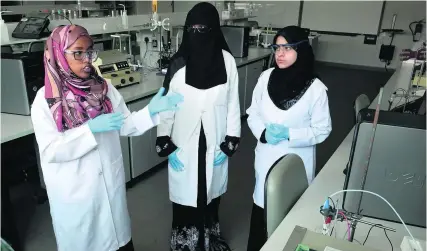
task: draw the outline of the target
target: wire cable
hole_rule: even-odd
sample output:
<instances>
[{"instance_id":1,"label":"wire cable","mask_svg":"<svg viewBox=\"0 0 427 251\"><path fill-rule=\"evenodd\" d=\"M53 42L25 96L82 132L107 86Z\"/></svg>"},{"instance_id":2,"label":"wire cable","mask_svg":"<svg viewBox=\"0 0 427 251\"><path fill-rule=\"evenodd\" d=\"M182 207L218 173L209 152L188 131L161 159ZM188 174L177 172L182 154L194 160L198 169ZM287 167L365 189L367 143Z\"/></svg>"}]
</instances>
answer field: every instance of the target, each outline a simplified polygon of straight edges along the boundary
<instances>
[{"instance_id":1,"label":"wire cable","mask_svg":"<svg viewBox=\"0 0 427 251\"><path fill-rule=\"evenodd\" d=\"M330 236L332 236L332 234L335 228L337 222L338 212L338 208L335 208L336 211L334 224L331 231ZM336 202L337 206L338 205L339 199L339 197ZM336 236L336 232L338 231L335 231L335 238ZM332 200L331 197L330 199Z\"/></svg>"},{"instance_id":2,"label":"wire cable","mask_svg":"<svg viewBox=\"0 0 427 251\"><path fill-rule=\"evenodd\" d=\"M347 226L348 239L350 242L351 236L350 238L351 232L350 228L351 226L351 225L349 221L343 212L338 212L338 214L339 214L346 220Z\"/></svg>"},{"instance_id":3,"label":"wire cable","mask_svg":"<svg viewBox=\"0 0 427 251\"><path fill-rule=\"evenodd\" d=\"M371 230L375 227L378 226L384 226L381 224L375 224L371 226L365 239L362 245L366 245L365 244L367 241L370 235ZM384 230L384 233L391 246L391 251L395 250L394 249L394 247L387 233L386 229L382 229Z\"/></svg>"},{"instance_id":4,"label":"wire cable","mask_svg":"<svg viewBox=\"0 0 427 251\"><path fill-rule=\"evenodd\" d=\"M385 198L378 194L370 191L364 190L349 189L347 190L343 190L336 192L329 196L330 197L332 198L334 196L341 193L348 192L356 192L367 193L373 195L374 195L380 198L385 202L387 203L387 204L393 211L399 219L404 226L406 230L414 242L417 243L418 248L422 251L423 251L423 249L418 241L416 241L412 234L403 220L400 215L396 210Z\"/></svg>"},{"instance_id":5,"label":"wire cable","mask_svg":"<svg viewBox=\"0 0 427 251\"><path fill-rule=\"evenodd\" d=\"M334 201L333 202L332 198L328 197L328 198L332 203L334 208L336 209L336 205Z\"/></svg>"},{"instance_id":6,"label":"wire cable","mask_svg":"<svg viewBox=\"0 0 427 251\"><path fill-rule=\"evenodd\" d=\"M363 242L362 246L363 244L364 246L367 241L370 235L372 229L377 226L384 226L381 224L375 224L371 226L364 241Z\"/></svg>"},{"instance_id":7,"label":"wire cable","mask_svg":"<svg viewBox=\"0 0 427 251\"><path fill-rule=\"evenodd\" d=\"M359 241L355 239L352 239L360 245L361 245L363 244Z\"/></svg>"},{"instance_id":8,"label":"wire cable","mask_svg":"<svg viewBox=\"0 0 427 251\"><path fill-rule=\"evenodd\" d=\"M387 233L386 229L383 229L386 237L388 240L391 246L391 251L394 251L394 248L392 243Z\"/></svg>"}]
</instances>

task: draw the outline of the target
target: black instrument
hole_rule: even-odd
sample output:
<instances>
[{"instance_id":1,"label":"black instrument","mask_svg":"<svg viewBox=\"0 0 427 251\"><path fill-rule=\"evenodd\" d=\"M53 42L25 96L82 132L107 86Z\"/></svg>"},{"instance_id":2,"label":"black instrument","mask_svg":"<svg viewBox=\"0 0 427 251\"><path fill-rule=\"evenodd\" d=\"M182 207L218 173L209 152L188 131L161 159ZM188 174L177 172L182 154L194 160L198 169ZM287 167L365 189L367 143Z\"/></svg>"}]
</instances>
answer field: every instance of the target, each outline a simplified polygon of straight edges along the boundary
<instances>
[{"instance_id":1,"label":"black instrument","mask_svg":"<svg viewBox=\"0 0 427 251\"><path fill-rule=\"evenodd\" d=\"M40 39L40 38L49 36L50 32L47 32L46 30L50 22L48 18L46 17L29 16L27 17L23 17L18 24L12 33L12 37L16 38L27 39Z\"/></svg>"}]
</instances>

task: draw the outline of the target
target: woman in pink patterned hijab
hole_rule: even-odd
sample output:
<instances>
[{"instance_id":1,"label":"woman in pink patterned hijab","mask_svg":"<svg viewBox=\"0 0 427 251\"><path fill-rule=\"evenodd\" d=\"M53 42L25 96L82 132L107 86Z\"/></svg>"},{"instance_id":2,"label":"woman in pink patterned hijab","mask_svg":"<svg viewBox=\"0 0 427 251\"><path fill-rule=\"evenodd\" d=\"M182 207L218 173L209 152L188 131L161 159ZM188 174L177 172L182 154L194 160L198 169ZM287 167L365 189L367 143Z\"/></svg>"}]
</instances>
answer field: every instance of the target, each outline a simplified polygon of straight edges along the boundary
<instances>
[{"instance_id":1,"label":"woman in pink patterned hijab","mask_svg":"<svg viewBox=\"0 0 427 251\"><path fill-rule=\"evenodd\" d=\"M91 64L97 57L97 53L93 49L93 41L85 28L75 25L69 25L55 28L47 41L44 55L45 71L45 86L38 91L31 108L31 117L40 157L40 164L49 200L50 209L58 250L65 251L71 250L86 251L133 251L130 218L127 207L126 194L126 180L120 136L127 137L140 136L160 123L159 112L178 110L177 104L183 100L182 95L169 93L164 97L165 88L160 89L147 106L138 111L130 112L123 97L116 88L97 75ZM145 157L151 153L141 152Z\"/></svg>"},{"instance_id":2,"label":"woman in pink patterned hijab","mask_svg":"<svg viewBox=\"0 0 427 251\"><path fill-rule=\"evenodd\" d=\"M112 112L112 107L111 102L107 96L108 87L104 79L97 75L91 64L96 59L97 55L96 51L90 49L83 52L83 48L79 48L79 44L75 44L78 39L82 37L79 41L85 42L89 42L92 48L93 42L86 29L77 25L68 25L55 28L46 43L46 49L44 54L45 74L45 97L48 103L59 131L62 132L80 126L88 120L97 117L98 115Z\"/></svg>"}]
</instances>

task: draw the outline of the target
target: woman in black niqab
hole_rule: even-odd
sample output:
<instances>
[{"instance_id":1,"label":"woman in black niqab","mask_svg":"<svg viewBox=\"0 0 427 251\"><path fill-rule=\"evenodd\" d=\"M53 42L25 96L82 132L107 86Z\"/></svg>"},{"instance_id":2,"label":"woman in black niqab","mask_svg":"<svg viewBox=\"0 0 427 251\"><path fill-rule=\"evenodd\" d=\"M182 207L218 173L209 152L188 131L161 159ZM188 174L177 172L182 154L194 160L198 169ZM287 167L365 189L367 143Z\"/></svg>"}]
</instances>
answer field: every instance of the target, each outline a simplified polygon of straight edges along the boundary
<instances>
[{"instance_id":1,"label":"woman in black niqab","mask_svg":"<svg viewBox=\"0 0 427 251\"><path fill-rule=\"evenodd\" d=\"M208 89L227 82L227 75L222 50L231 52L220 28L220 21L218 13L215 7L209 3L203 2L195 5L189 12L186 19L182 42L176 54L171 59L171 64L166 75L164 83L164 87L168 89L170 81L175 73L186 65L186 84L190 85L198 89Z\"/></svg>"},{"instance_id":2,"label":"woman in black niqab","mask_svg":"<svg viewBox=\"0 0 427 251\"><path fill-rule=\"evenodd\" d=\"M168 91L171 80L176 72L185 66L185 83L199 90L206 90L227 83L227 73L223 54L223 50L230 52L220 28L220 20L216 8L210 3L203 2L195 5L189 12L186 19L182 43L178 51L173 57L164 81L164 86ZM173 216L171 240L171 251L227 251L231 250L225 241L220 237L220 227L218 214L220 201L220 197L215 198L207 205L206 157L207 147L205 134L202 124L198 143L197 207L186 206L173 202ZM177 148L173 143L169 136L159 136L156 145L160 151L159 155L163 154L167 156ZM237 149L239 138L226 136L224 144L231 145Z\"/></svg>"}]
</instances>

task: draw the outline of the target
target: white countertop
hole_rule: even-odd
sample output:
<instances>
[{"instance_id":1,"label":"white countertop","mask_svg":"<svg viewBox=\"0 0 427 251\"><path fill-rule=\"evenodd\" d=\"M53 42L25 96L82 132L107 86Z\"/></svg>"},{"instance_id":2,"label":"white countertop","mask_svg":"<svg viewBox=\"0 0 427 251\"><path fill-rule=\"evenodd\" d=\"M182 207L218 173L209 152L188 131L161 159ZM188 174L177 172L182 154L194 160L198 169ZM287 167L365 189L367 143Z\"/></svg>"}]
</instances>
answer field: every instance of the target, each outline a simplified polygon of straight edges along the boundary
<instances>
[{"instance_id":1,"label":"white countertop","mask_svg":"<svg viewBox=\"0 0 427 251\"><path fill-rule=\"evenodd\" d=\"M267 49L259 47L260 48L250 47L248 51L248 56L244 58L235 58L237 67L238 67L257 61L263 58L268 56L269 57L271 53L271 49Z\"/></svg>"},{"instance_id":2,"label":"white countertop","mask_svg":"<svg viewBox=\"0 0 427 251\"><path fill-rule=\"evenodd\" d=\"M311 184L269 239L260 251L282 251L294 228L297 225L301 226L313 231L321 232L324 217L320 215L319 210L320 206L324 204L325 198L335 192L343 189L345 177L343 171L348 161L351 147L354 128L353 128L334 153ZM392 92L399 88L407 88L410 72L412 68L409 64L403 63L401 68L397 69L387 83L384 88L383 96L380 108L383 110L388 110L388 100ZM392 228L396 229L396 232L387 232L393 244L395 250L400 250L400 245L404 237L409 235L405 230L402 224L368 218L363 218L374 223L379 223ZM365 245L380 250L388 251L392 249L382 230L373 229ZM354 238L360 242L364 241L370 226L358 223ZM414 237L422 240L426 240L425 229L421 228L408 226ZM345 223L337 223L334 232L337 233L336 238L342 239L347 229ZM369 107L375 109L377 102L378 96ZM335 200L340 196L337 196L333 198ZM339 200L342 201L342 195Z\"/></svg>"},{"instance_id":3,"label":"white countertop","mask_svg":"<svg viewBox=\"0 0 427 251\"><path fill-rule=\"evenodd\" d=\"M34 132L30 116L25 116L1 113L1 143L3 143L34 133ZM142 83L118 89L122 95L126 103L128 103L154 94L162 87L164 76L157 76L155 72L151 72L142 76ZM248 58L236 58L237 67L257 61L270 55L270 49L254 48L249 48Z\"/></svg>"}]
</instances>

